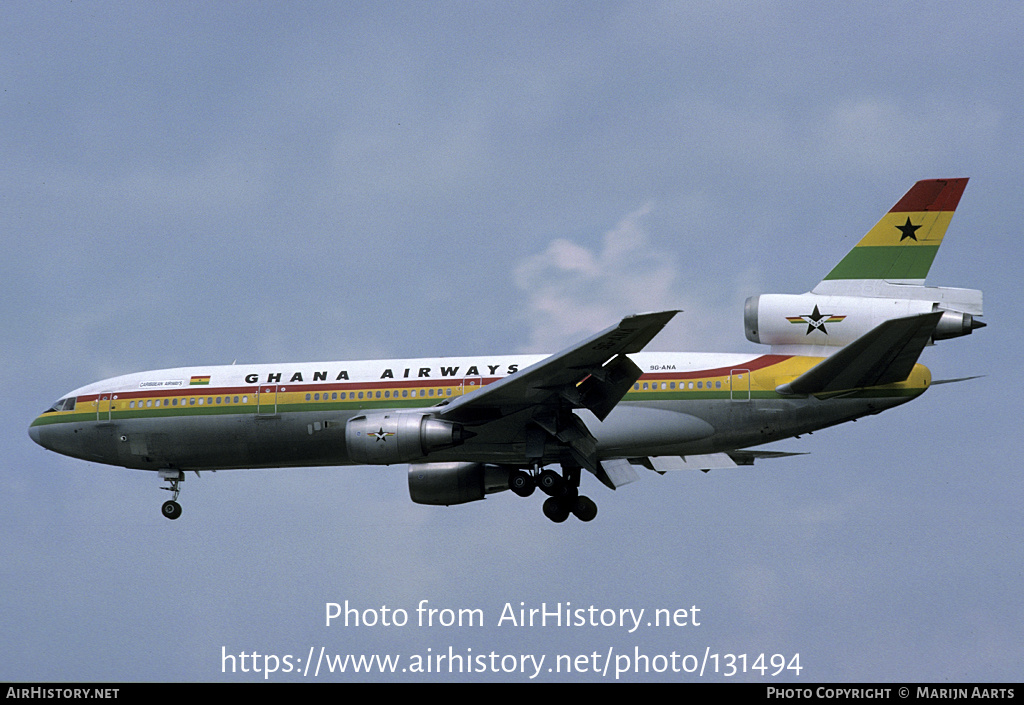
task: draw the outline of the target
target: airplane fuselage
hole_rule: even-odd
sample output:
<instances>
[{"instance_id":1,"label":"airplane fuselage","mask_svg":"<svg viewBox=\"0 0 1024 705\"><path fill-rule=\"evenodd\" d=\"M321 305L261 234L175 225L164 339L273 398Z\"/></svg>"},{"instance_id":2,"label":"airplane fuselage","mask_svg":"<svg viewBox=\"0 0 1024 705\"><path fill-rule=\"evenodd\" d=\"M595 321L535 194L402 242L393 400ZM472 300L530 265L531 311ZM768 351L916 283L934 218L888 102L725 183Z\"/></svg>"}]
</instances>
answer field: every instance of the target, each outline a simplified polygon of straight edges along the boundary
<instances>
[{"instance_id":1,"label":"airplane fuselage","mask_svg":"<svg viewBox=\"0 0 1024 705\"><path fill-rule=\"evenodd\" d=\"M29 433L39 444L63 454L95 462L140 469L208 470L356 464L346 443L346 424L368 410L421 410L429 415L431 408L473 392L544 359L542 355L196 367L152 371L111 378L72 391L34 421ZM579 415L598 442L598 458L705 454L753 446L819 429L896 406L921 394L931 382L928 370L918 363L907 381L840 395L780 395L775 389L820 362L820 358L803 356L643 352L629 356L644 373L603 422L584 409ZM529 468L538 458L527 455L522 419L480 419L487 432L475 433L455 447L437 449L403 462L482 462ZM558 462L557 447L544 450L543 462ZM390 439L384 434L374 442L386 445ZM473 432L472 420L463 424Z\"/></svg>"}]
</instances>

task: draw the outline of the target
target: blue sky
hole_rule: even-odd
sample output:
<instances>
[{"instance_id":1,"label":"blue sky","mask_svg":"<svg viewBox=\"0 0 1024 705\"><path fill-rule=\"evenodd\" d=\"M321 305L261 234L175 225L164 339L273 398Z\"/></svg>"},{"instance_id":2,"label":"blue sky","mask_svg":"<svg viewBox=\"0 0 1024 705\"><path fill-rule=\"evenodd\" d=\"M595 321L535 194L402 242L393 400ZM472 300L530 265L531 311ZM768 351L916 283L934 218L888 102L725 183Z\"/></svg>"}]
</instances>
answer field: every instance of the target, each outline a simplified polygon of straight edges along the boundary
<instances>
[{"instance_id":1,"label":"blue sky","mask_svg":"<svg viewBox=\"0 0 1024 705\"><path fill-rule=\"evenodd\" d=\"M231 681L263 676L221 673L221 654L395 653L608 654L799 653L805 681L1018 681L1021 658L1022 500L1016 369L1022 342L1012 317L1020 266L1023 11L1018 3L846 4L751 2L9 3L0 7L0 220L7 254L0 262L4 330L0 542L0 680ZM403 467L227 472L186 479L181 520L165 521L156 477L52 455L31 443L26 426L48 404L72 388L112 375L177 365L553 351L638 311L682 308L651 349L754 352L742 334L742 302L750 294L806 292L918 178L972 177L928 283L984 289L988 328L924 351L935 378L987 375L967 383L937 387L908 406L773 447L809 454L734 471L647 477L613 494L592 483L600 514L594 522L552 525L535 502L504 494L450 509L413 505ZM622 609L701 608L701 626L640 630L496 626L505 603ZM325 602L413 611L424 598L434 607L481 609L484 627L325 627ZM520 674L405 674L396 679L528 680ZM608 675L544 673L537 680L607 680ZM649 673L629 680L695 680L695 675Z\"/></svg>"}]
</instances>

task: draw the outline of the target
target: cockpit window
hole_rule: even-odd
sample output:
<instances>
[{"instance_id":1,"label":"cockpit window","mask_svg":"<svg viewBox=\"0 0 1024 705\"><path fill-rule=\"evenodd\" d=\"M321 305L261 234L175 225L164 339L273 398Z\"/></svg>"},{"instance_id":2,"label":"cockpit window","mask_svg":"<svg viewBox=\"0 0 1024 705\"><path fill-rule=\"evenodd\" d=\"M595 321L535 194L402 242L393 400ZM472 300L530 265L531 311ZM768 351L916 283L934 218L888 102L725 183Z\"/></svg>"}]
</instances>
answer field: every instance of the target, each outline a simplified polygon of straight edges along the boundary
<instances>
[{"instance_id":1,"label":"cockpit window","mask_svg":"<svg viewBox=\"0 0 1024 705\"><path fill-rule=\"evenodd\" d=\"M74 410L76 401L76 397L71 397L59 400L53 404L43 413L48 413L60 411L67 411Z\"/></svg>"}]
</instances>

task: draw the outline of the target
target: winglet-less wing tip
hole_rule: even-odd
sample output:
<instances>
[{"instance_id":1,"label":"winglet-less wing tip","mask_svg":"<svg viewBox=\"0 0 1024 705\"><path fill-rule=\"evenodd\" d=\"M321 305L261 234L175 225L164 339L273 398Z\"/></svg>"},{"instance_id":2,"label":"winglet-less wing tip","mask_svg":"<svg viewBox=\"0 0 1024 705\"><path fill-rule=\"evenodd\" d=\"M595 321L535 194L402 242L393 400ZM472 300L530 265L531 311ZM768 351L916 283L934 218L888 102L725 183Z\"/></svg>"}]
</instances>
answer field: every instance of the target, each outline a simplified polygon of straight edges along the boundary
<instances>
[{"instance_id":1,"label":"winglet-less wing tip","mask_svg":"<svg viewBox=\"0 0 1024 705\"><path fill-rule=\"evenodd\" d=\"M632 331L634 335L619 352L628 354L640 352L680 310L669 310L665 311L632 315L625 318L618 324L618 329L623 332Z\"/></svg>"}]
</instances>

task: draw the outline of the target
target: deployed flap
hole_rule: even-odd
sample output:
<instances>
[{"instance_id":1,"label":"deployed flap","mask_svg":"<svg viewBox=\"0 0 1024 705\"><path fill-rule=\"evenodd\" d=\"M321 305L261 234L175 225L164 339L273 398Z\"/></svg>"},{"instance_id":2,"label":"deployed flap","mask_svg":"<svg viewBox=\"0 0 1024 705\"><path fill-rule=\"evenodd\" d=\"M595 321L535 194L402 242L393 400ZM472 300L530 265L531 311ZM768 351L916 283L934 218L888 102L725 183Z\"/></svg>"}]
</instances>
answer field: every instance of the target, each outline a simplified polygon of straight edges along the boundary
<instances>
[{"instance_id":1,"label":"deployed flap","mask_svg":"<svg viewBox=\"0 0 1024 705\"><path fill-rule=\"evenodd\" d=\"M598 472L594 474L601 482L613 490L626 484L639 480L639 475L627 459L609 459L600 461Z\"/></svg>"},{"instance_id":2,"label":"deployed flap","mask_svg":"<svg viewBox=\"0 0 1024 705\"><path fill-rule=\"evenodd\" d=\"M564 402L573 408L588 408L601 418L615 406L639 375L639 369L623 355L641 351L678 311L667 311L625 317L619 324L567 349L472 393L455 399L439 411L440 418L459 420L489 419L532 407Z\"/></svg>"},{"instance_id":3,"label":"deployed flap","mask_svg":"<svg viewBox=\"0 0 1024 705\"><path fill-rule=\"evenodd\" d=\"M737 463L726 453L701 454L682 456L662 456L652 457L648 459L652 467L655 471L663 473L668 471L687 470L706 470L723 468L736 467Z\"/></svg>"},{"instance_id":4,"label":"deployed flap","mask_svg":"<svg viewBox=\"0 0 1024 705\"><path fill-rule=\"evenodd\" d=\"M744 450L728 451L731 458L739 465L743 465L748 466L753 465L755 460L766 459L772 459L786 457L792 457L800 455L805 455L808 453L800 452L772 451Z\"/></svg>"},{"instance_id":5,"label":"deployed flap","mask_svg":"<svg viewBox=\"0 0 1024 705\"><path fill-rule=\"evenodd\" d=\"M644 466L661 474L672 471L689 470L699 470L705 472L714 469L734 468L740 466L750 466L754 464L755 459L766 459L795 456L805 453L774 451L735 450L725 452L679 456L655 456L629 459L631 463ZM603 460L601 465L605 465L612 461Z\"/></svg>"},{"instance_id":6,"label":"deployed flap","mask_svg":"<svg viewBox=\"0 0 1024 705\"><path fill-rule=\"evenodd\" d=\"M897 383L907 379L923 349L928 343L942 315L941 311L931 313L889 320L876 327L792 381L775 388L779 394L815 394Z\"/></svg>"}]
</instances>

